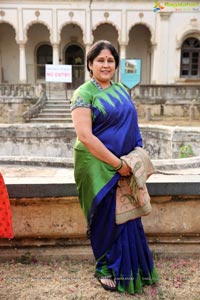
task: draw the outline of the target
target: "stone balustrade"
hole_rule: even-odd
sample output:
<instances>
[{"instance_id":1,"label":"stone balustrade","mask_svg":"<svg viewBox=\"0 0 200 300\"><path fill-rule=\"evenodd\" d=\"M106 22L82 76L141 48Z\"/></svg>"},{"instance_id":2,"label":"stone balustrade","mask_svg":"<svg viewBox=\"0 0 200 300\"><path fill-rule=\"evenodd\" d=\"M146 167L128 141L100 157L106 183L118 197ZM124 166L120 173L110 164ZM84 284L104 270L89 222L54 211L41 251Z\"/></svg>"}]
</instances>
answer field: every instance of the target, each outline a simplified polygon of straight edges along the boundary
<instances>
[{"instance_id":1,"label":"stone balustrade","mask_svg":"<svg viewBox=\"0 0 200 300\"><path fill-rule=\"evenodd\" d=\"M198 85L184 85L179 84L173 85L172 84L166 85L162 85L151 84L147 85L139 85L135 87L132 91L132 95L134 98L144 102L150 102L161 103L183 101L181 102L187 101L191 102L193 100L199 101L200 103L200 86Z\"/></svg>"},{"instance_id":2,"label":"stone balustrade","mask_svg":"<svg viewBox=\"0 0 200 300\"><path fill-rule=\"evenodd\" d=\"M134 99L139 99L142 101L162 101L160 102L172 101L172 102L181 100L184 101L200 100L200 85L176 84L161 85L153 84L146 84L144 85L139 85L132 89L131 93ZM34 97L38 96L37 94L36 85L30 84L18 84L0 83L0 97Z\"/></svg>"},{"instance_id":3,"label":"stone balustrade","mask_svg":"<svg viewBox=\"0 0 200 300\"><path fill-rule=\"evenodd\" d=\"M149 115L156 116L161 115L179 117L189 117L193 119L199 119L200 115L200 85L194 85L178 84L176 85L157 85L151 84L147 85L139 85L130 91L133 100L137 105L138 113L139 117L145 117L147 106L151 106L151 110ZM32 116L36 116L44 105L47 97L50 98L53 90L51 92L51 84L50 82L46 88L46 84L41 84L37 86L32 84L11 84L5 83L0 85L0 123L10 123L7 121L10 109L15 111L15 118L13 119L13 123L21 123L29 121ZM73 86L69 85L66 90L67 96L69 99L73 92ZM41 90L45 91L44 97L41 97Z\"/></svg>"},{"instance_id":4,"label":"stone balustrade","mask_svg":"<svg viewBox=\"0 0 200 300\"><path fill-rule=\"evenodd\" d=\"M37 97L37 95L36 86L31 84L17 84L1 83L0 86L0 97L23 97L21 98L30 97Z\"/></svg>"}]
</instances>

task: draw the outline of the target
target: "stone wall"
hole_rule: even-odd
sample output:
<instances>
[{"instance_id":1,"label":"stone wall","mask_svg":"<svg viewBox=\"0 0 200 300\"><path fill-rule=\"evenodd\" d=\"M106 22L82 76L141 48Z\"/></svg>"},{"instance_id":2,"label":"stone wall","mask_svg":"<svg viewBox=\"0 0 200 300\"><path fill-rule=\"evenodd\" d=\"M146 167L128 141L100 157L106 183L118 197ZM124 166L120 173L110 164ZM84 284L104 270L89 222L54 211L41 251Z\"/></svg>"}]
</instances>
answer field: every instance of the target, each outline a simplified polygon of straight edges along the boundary
<instances>
[{"instance_id":1,"label":"stone wall","mask_svg":"<svg viewBox=\"0 0 200 300\"><path fill-rule=\"evenodd\" d=\"M86 222L80 207L77 197L50 197L46 198L10 198L13 217L13 225L15 238L12 242L4 241L0 241L0 246L4 246L9 244L13 246L25 246L58 245L72 245L89 243L86 236L87 227ZM198 212L200 208L200 196L191 195L189 196L180 195L178 196L151 196L153 210L150 215L142 218L145 231L150 242L155 245L165 247L167 244L176 246L177 244L181 245L185 244L183 252L188 244L192 245L195 252L199 246L199 231ZM162 252L165 252L164 247Z\"/></svg>"},{"instance_id":2,"label":"stone wall","mask_svg":"<svg viewBox=\"0 0 200 300\"><path fill-rule=\"evenodd\" d=\"M17 125L0 125L0 156L26 156L49 157L73 157L73 144L74 144L76 135L72 125L48 125L42 124L38 126L31 124L21 124Z\"/></svg>"},{"instance_id":3,"label":"stone wall","mask_svg":"<svg viewBox=\"0 0 200 300\"><path fill-rule=\"evenodd\" d=\"M4 97L0 97L0 123L5 124L20 124L25 122L23 117L23 113L37 102L38 97L31 97L27 98L21 97L16 97L10 98Z\"/></svg>"},{"instance_id":4,"label":"stone wall","mask_svg":"<svg viewBox=\"0 0 200 300\"><path fill-rule=\"evenodd\" d=\"M23 99L21 98L15 98L9 99L1 97L0 98L0 123L6 124L11 123L13 123L24 122L23 117L23 112L27 109Z\"/></svg>"},{"instance_id":5,"label":"stone wall","mask_svg":"<svg viewBox=\"0 0 200 300\"><path fill-rule=\"evenodd\" d=\"M73 147L76 137L75 131L72 124L64 125L51 124L47 125L43 124L39 125L33 124L20 124L4 125L0 124L0 156L25 157L54 157L73 158ZM152 159L178 158L180 147L184 145L191 145L193 151L195 156L200 156L200 128L194 127L189 128L187 127L176 127L153 125L140 125L141 132L143 137L144 147L148 152Z\"/></svg>"},{"instance_id":6,"label":"stone wall","mask_svg":"<svg viewBox=\"0 0 200 300\"><path fill-rule=\"evenodd\" d=\"M179 150L181 146L185 145L189 145L191 146L195 156L200 156L200 127L176 127L157 125L140 125L141 132L143 137L144 148L147 150L151 158L155 159L174 158L179 158Z\"/></svg>"}]
</instances>

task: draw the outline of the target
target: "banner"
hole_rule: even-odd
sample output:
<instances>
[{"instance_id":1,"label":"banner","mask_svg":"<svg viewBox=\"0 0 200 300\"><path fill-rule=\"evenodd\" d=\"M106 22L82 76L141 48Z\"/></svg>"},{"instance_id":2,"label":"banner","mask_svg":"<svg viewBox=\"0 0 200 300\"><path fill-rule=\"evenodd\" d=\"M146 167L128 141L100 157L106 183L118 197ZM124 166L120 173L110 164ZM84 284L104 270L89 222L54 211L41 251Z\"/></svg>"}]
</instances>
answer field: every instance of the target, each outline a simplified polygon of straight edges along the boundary
<instances>
[{"instance_id":1,"label":"banner","mask_svg":"<svg viewBox=\"0 0 200 300\"><path fill-rule=\"evenodd\" d=\"M141 59L122 59L120 63L120 70L121 74L120 75L121 81L124 85L130 89L131 89L141 82Z\"/></svg>"},{"instance_id":2,"label":"banner","mask_svg":"<svg viewBox=\"0 0 200 300\"><path fill-rule=\"evenodd\" d=\"M46 82L64 82L71 83L72 81L72 66L70 65L60 65L46 64L45 67L45 78Z\"/></svg>"}]
</instances>

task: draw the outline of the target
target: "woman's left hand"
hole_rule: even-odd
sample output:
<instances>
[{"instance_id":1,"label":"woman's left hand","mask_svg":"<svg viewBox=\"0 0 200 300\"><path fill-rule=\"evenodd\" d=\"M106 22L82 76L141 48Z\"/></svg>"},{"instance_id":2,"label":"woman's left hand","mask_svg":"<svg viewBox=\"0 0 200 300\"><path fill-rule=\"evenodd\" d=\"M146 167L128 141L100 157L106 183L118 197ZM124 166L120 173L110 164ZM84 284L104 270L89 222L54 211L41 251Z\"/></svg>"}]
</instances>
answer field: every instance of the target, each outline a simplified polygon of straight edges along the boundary
<instances>
[{"instance_id":1,"label":"woman's left hand","mask_svg":"<svg viewBox=\"0 0 200 300\"><path fill-rule=\"evenodd\" d=\"M130 176L131 174L131 169L125 161L123 159L123 164L121 168L118 172L119 172L121 176Z\"/></svg>"}]
</instances>

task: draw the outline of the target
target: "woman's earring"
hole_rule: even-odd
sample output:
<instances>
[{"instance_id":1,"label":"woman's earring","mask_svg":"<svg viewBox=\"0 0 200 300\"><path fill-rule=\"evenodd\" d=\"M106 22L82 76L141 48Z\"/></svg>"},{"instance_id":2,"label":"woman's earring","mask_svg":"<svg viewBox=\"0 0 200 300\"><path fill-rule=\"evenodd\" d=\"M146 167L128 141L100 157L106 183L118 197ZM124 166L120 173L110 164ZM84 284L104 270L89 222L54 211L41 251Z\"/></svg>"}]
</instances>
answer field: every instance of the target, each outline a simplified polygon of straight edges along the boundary
<instances>
[{"instance_id":1,"label":"woman's earring","mask_svg":"<svg viewBox=\"0 0 200 300\"><path fill-rule=\"evenodd\" d=\"M91 77L93 76L93 70L92 72L91 68L89 72Z\"/></svg>"}]
</instances>

